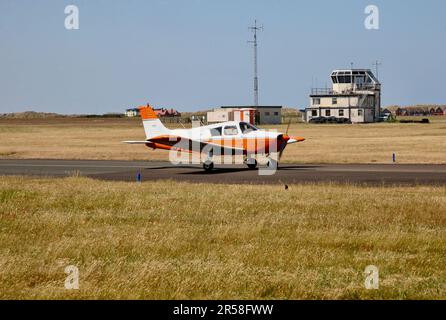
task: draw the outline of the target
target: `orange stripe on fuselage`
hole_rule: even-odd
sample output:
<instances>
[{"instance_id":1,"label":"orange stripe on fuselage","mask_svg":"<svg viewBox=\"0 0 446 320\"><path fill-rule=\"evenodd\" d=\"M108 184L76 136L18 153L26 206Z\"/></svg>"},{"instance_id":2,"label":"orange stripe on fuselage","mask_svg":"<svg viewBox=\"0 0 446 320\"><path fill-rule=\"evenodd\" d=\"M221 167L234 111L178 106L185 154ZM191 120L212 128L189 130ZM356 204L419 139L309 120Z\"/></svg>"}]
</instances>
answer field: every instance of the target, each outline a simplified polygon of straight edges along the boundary
<instances>
[{"instance_id":1,"label":"orange stripe on fuselage","mask_svg":"<svg viewBox=\"0 0 446 320\"><path fill-rule=\"evenodd\" d=\"M192 153L192 150L186 149L178 148L174 146L163 144L162 143L148 142L146 145L147 147L155 149L172 150L184 152Z\"/></svg>"},{"instance_id":2,"label":"orange stripe on fuselage","mask_svg":"<svg viewBox=\"0 0 446 320\"><path fill-rule=\"evenodd\" d=\"M273 138L234 138L232 139L220 139L208 140L207 143L211 143L217 145L219 145L223 147L228 148L242 149L248 153L266 153L270 152L270 147L277 149L278 148L277 144L277 140ZM274 150L272 151L278 151Z\"/></svg>"},{"instance_id":3,"label":"orange stripe on fuselage","mask_svg":"<svg viewBox=\"0 0 446 320\"><path fill-rule=\"evenodd\" d=\"M253 154L258 153L262 153L277 152L279 147L277 140L273 138L234 138L230 139L220 139L208 140L204 142L207 143L222 147L223 148L244 150L244 153ZM156 138L159 142L150 142L146 144L149 148L180 151L189 152L193 152L193 150L186 149L175 147L175 145L171 145L162 143L162 139L166 139L170 136L161 136ZM182 138L177 137L177 141L175 143L179 142Z\"/></svg>"}]
</instances>

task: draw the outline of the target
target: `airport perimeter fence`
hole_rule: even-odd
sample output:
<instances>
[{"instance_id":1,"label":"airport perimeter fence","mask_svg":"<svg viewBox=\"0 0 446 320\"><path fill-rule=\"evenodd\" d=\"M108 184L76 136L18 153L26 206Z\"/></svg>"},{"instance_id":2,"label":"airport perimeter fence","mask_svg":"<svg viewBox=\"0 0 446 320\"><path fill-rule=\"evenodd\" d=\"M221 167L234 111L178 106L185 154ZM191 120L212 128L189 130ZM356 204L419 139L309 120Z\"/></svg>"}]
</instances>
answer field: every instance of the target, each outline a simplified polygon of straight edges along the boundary
<instances>
[{"instance_id":1,"label":"airport perimeter fence","mask_svg":"<svg viewBox=\"0 0 446 320\"><path fill-rule=\"evenodd\" d=\"M182 125L188 124L190 125L192 121L191 122L191 118L187 117L160 117L160 120L165 124L184 124ZM303 123L304 121L303 117L300 115L283 115L281 118L281 122L282 124L295 123ZM205 120L203 124L207 124Z\"/></svg>"},{"instance_id":2,"label":"airport perimeter fence","mask_svg":"<svg viewBox=\"0 0 446 320\"><path fill-rule=\"evenodd\" d=\"M289 122L294 123L301 123L305 121L301 115L283 115L281 120L282 122L282 124L288 124Z\"/></svg>"},{"instance_id":3,"label":"airport perimeter fence","mask_svg":"<svg viewBox=\"0 0 446 320\"><path fill-rule=\"evenodd\" d=\"M190 118L174 117L160 117L161 122L163 123L170 124L191 123L191 119Z\"/></svg>"}]
</instances>

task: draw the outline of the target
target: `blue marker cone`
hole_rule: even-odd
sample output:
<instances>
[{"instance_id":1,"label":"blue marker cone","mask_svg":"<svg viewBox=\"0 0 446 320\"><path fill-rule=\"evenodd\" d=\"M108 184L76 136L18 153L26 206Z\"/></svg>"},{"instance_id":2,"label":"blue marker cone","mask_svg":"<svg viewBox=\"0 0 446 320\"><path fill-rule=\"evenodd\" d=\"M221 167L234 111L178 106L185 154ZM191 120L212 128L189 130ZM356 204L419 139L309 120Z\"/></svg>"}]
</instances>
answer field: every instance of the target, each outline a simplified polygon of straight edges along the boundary
<instances>
[{"instance_id":1,"label":"blue marker cone","mask_svg":"<svg viewBox=\"0 0 446 320\"><path fill-rule=\"evenodd\" d=\"M139 184L141 181L141 179L142 177L140 172L138 172L136 178L136 180Z\"/></svg>"}]
</instances>

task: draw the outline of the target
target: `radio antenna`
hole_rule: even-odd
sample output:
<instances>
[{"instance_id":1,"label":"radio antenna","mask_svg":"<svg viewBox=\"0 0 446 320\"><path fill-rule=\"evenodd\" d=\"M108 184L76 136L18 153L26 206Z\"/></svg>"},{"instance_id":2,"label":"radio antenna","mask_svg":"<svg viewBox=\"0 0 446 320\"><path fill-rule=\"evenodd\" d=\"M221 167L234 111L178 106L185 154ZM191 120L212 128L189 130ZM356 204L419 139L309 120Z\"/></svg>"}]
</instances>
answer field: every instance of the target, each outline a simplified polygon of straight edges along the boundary
<instances>
[{"instance_id":1,"label":"radio antenna","mask_svg":"<svg viewBox=\"0 0 446 320\"><path fill-rule=\"evenodd\" d=\"M248 28L253 32L253 41L248 41L248 43L252 43L253 44L254 54L254 106L256 107L259 105L258 100L258 80L257 51L257 31L262 30L263 30L263 26L259 27L257 25L257 20L255 20L254 24L255 25Z\"/></svg>"}]
</instances>

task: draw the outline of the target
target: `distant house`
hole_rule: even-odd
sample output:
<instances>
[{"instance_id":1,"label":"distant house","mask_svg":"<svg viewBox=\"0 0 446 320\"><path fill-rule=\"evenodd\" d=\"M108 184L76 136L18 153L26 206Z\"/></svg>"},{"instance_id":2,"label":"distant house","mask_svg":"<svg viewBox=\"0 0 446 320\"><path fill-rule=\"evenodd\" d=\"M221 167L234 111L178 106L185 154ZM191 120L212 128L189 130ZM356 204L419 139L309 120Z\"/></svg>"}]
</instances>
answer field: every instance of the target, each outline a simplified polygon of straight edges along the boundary
<instances>
[{"instance_id":1,"label":"distant house","mask_svg":"<svg viewBox=\"0 0 446 320\"><path fill-rule=\"evenodd\" d=\"M405 115L406 111L406 110L401 108L397 108L395 111L395 115L397 116L401 116Z\"/></svg>"},{"instance_id":2,"label":"distant house","mask_svg":"<svg viewBox=\"0 0 446 320\"><path fill-rule=\"evenodd\" d=\"M126 117L134 117L139 116L139 110L136 108L132 108L130 109L126 109L125 114Z\"/></svg>"},{"instance_id":3,"label":"distant house","mask_svg":"<svg viewBox=\"0 0 446 320\"><path fill-rule=\"evenodd\" d=\"M443 109L440 107L439 107L435 110L434 115L438 116L442 116L444 113Z\"/></svg>"},{"instance_id":4,"label":"distant house","mask_svg":"<svg viewBox=\"0 0 446 320\"><path fill-rule=\"evenodd\" d=\"M181 115L181 113L174 109L160 108L154 108L154 112L160 117L180 117Z\"/></svg>"},{"instance_id":5,"label":"distant house","mask_svg":"<svg viewBox=\"0 0 446 320\"><path fill-rule=\"evenodd\" d=\"M181 113L174 109L160 108L154 108L154 111L158 117L180 117ZM139 109L135 108L129 108L131 109L126 109L125 114L126 117L135 117L139 116Z\"/></svg>"},{"instance_id":6,"label":"distant house","mask_svg":"<svg viewBox=\"0 0 446 320\"><path fill-rule=\"evenodd\" d=\"M385 109L389 111L393 114L392 115L396 116L396 112L399 107L397 106L390 106Z\"/></svg>"},{"instance_id":7,"label":"distant house","mask_svg":"<svg viewBox=\"0 0 446 320\"><path fill-rule=\"evenodd\" d=\"M441 116L446 115L445 110L446 110L446 106L442 105L441 106L435 105L419 105L415 106L410 106L404 107L394 106L386 107L393 115L398 116Z\"/></svg>"},{"instance_id":8,"label":"distant house","mask_svg":"<svg viewBox=\"0 0 446 320\"><path fill-rule=\"evenodd\" d=\"M410 115L415 116L428 116L430 113L429 109L430 108L421 106L422 107L418 107L408 108L409 112Z\"/></svg>"}]
</instances>

